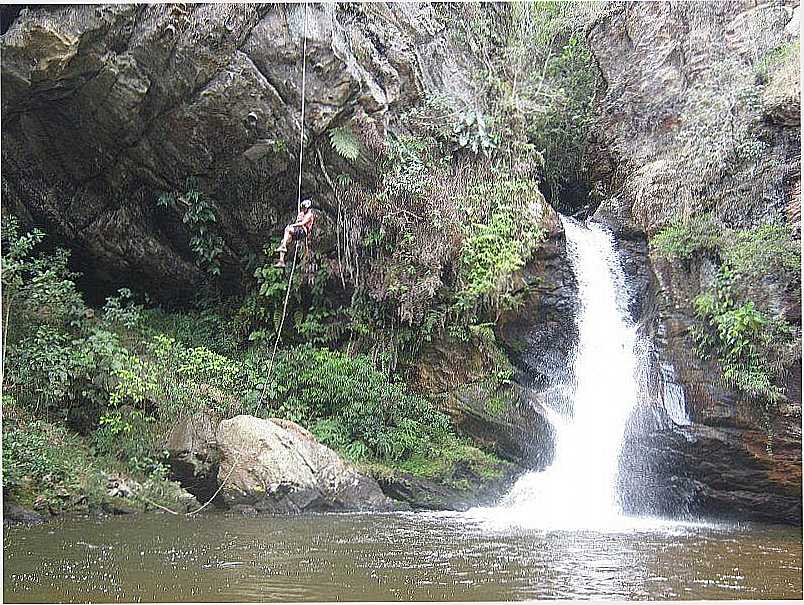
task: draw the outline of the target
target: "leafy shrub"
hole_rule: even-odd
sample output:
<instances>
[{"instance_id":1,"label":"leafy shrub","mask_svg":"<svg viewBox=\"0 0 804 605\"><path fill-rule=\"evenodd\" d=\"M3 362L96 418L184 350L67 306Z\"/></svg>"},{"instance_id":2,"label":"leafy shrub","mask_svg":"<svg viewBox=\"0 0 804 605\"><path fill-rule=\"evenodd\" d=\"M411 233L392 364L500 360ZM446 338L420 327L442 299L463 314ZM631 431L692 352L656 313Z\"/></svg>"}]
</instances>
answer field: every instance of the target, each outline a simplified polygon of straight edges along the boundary
<instances>
[{"instance_id":1,"label":"leafy shrub","mask_svg":"<svg viewBox=\"0 0 804 605\"><path fill-rule=\"evenodd\" d=\"M801 252L800 243L793 239L788 228L780 225L767 224L751 230L731 230L725 233L721 243L722 254L725 260L737 275L743 278L758 281L771 275L786 285L800 284L801 268Z\"/></svg>"},{"instance_id":2,"label":"leafy shrub","mask_svg":"<svg viewBox=\"0 0 804 605\"><path fill-rule=\"evenodd\" d=\"M133 303L133 293L127 288L118 289L118 296L108 297L103 308L103 318L106 323L112 325L117 324L129 329L133 329L137 327L141 320L142 306Z\"/></svg>"},{"instance_id":3,"label":"leafy shrub","mask_svg":"<svg viewBox=\"0 0 804 605\"><path fill-rule=\"evenodd\" d=\"M69 252L59 249L49 255L38 250L45 236L42 231L35 229L28 233L22 233L17 219L10 215L3 218L2 225L3 345L3 357L6 358L6 346L32 327L43 325L59 326L63 324L75 325L80 322L85 311L83 300L73 283L76 275L68 269Z\"/></svg>"},{"instance_id":4,"label":"leafy shrub","mask_svg":"<svg viewBox=\"0 0 804 605\"><path fill-rule=\"evenodd\" d=\"M8 412L12 400L4 395L3 444L3 486L5 493L26 504L31 504L35 496L41 496L50 508L58 510L69 507L69 498L81 494L88 495L94 503L103 497L103 485L84 445L78 436L61 427L42 420L32 420L28 418L13 418Z\"/></svg>"},{"instance_id":5,"label":"leafy shrub","mask_svg":"<svg viewBox=\"0 0 804 605\"><path fill-rule=\"evenodd\" d=\"M255 388L255 379L245 364L215 352L203 346L188 347L172 337L161 334L151 339L146 345L147 354L139 366L140 378L150 385L147 392L148 399L159 403L160 420L170 423L205 406L222 415L233 415L240 412L244 396Z\"/></svg>"},{"instance_id":6,"label":"leafy shrub","mask_svg":"<svg viewBox=\"0 0 804 605\"><path fill-rule=\"evenodd\" d=\"M391 380L375 369L370 359L364 356L353 357L326 349L300 347L285 354L276 366L275 375L265 394L273 413L310 427L323 442L357 459L368 456L391 461L398 461L417 452L427 452L432 444L449 436L449 420L424 399L408 393L402 384Z\"/></svg>"},{"instance_id":7,"label":"leafy shrub","mask_svg":"<svg viewBox=\"0 0 804 605\"><path fill-rule=\"evenodd\" d=\"M234 312L230 318L227 310L219 306L214 309L191 310L180 312L166 312L160 309L141 309L140 337L168 334L187 346L204 346L223 355L232 355L237 352L245 336L242 332L242 327L238 323L241 319Z\"/></svg>"},{"instance_id":8,"label":"leafy shrub","mask_svg":"<svg viewBox=\"0 0 804 605\"><path fill-rule=\"evenodd\" d=\"M335 152L346 160L353 161L357 160L361 154L361 145L356 135L348 125L340 127L332 128L329 132L330 143Z\"/></svg>"},{"instance_id":9,"label":"leafy shrub","mask_svg":"<svg viewBox=\"0 0 804 605\"><path fill-rule=\"evenodd\" d=\"M441 146L434 137L418 137L404 134L390 137L386 153L387 175L383 182L384 187L383 198L388 200L403 198L409 196L415 199L424 199L431 185L430 181L433 176L439 158L444 158Z\"/></svg>"},{"instance_id":10,"label":"leafy shrub","mask_svg":"<svg viewBox=\"0 0 804 605\"><path fill-rule=\"evenodd\" d=\"M528 141L543 153L545 161L545 176L552 190L553 199L559 200L569 185L588 180L587 172L588 156L587 149L594 116L595 91L600 78L592 53L581 35L571 34L559 52L546 61L545 79L551 83L546 88L548 95L544 103L528 122L527 133Z\"/></svg>"},{"instance_id":11,"label":"leafy shrub","mask_svg":"<svg viewBox=\"0 0 804 605\"><path fill-rule=\"evenodd\" d=\"M676 221L652 237L651 244L656 253L665 258L689 261L699 253L707 252L719 255L739 278L757 281L771 275L788 285L800 281L801 261L800 245L792 236L788 229L782 225L766 224L753 229L732 229L721 225L711 213L691 217L686 222Z\"/></svg>"},{"instance_id":12,"label":"leafy shrub","mask_svg":"<svg viewBox=\"0 0 804 605\"><path fill-rule=\"evenodd\" d=\"M108 402L111 380L116 370L120 367L125 351L115 334L99 328L93 329L87 336L77 337L55 327L45 325L38 327L32 335L24 338L11 348L5 379L8 387L12 387L17 394L20 406L69 421L77 427L93 422L101 408Z\"/></svg>"},{"instance_id":13,"label":"leafy shrub","mask_svg":"<svg viewBox=\"0 0 804 605\"><path fill-rule=\"evenodd\" d=\"M220 275L220 263L218 258L223 251L224 242L222 238L216 231L214 227L217 222L217 217L212 201L199 190L197 181L193 178L188 178L186 182L186 190L182 193L167 192L160 194L157 198L157 205L164 207L170 207L183 211L182 222L187 225L190 232L190 247L195 255L197 266L214 276Z\"/></svg>"},{"instance_id":14,"label":"leafy shrub","mask_svg":"<svg viewBox=\"0 0 804 605\"><path fill-rule=\"evenodd\" d=\"M99 428L92 434L92 443L97 454L122 463L128 472L164 475L164 456L157 446L157 436L152 426L155 418L138 409L127 406L116 409L111 409L101 416Z\"/></svg>"},{"instance_id":15,"label":"leafy shrub","mask_svg":"<svg viewBox=\"0 0 804 605\"><path fill-rule=\"evenodd\" d=\"M459 307L471 311L482 305L492 309L506 308L512 305L512 274L524 266L543 236L539 221L542 209L537 185L531 180L506 178L474 186L462 201L467 217L470 221L476 217L479 209L491 206L487 219L470 223L465 227L466 235L461 251L460 274L461 288L457 295Z\"/></svg>"},{"instance_id":16,"label":"leafy shrub","mask_svg":"<svg viewBox=\"0 0 804 605\"><path fill-rule=\"evenodd\" d=\"M701 356L706 356L710 351L715 353L723 371L723 376L727 383L753 398L773 403L780 401L784 395L782 389L774 383L781 377L791 359L789 327L782 321L768 318L758 310L751 301L740 302L735 298L732 285L733 274L727 267L723 267L718 277L716 289L699 295L694 301L695 314L704 324L691 332Z\"/></svg>"},{"instance_id":17,"label":"leafy shrub","mask_svg":"<svg viewBox=\"0 0 804 605\"><path fill-rule=\"evenodd\" d=\"M488 120L482 113L470 110L460 114L458 121L454 127L454 134L456 138L456 145L458 149L469 150L476 156L481 154L488 158L497 146L487 124Z\"/></svg>"},{"instance_id":18,"label":"leafy shrub","mask_svg":"<svg viewBox=\"0 0 804 605\"><path fill-rule=\"evenodd\" d=\"M711 213L706 213L692 217L686 222L677 221L662 230L652 238L651 245L658 254L663 257L685 261L691 260L693 256L703 251L718 251L723 241L724 228Z\"/></svg>"}]
</instances>

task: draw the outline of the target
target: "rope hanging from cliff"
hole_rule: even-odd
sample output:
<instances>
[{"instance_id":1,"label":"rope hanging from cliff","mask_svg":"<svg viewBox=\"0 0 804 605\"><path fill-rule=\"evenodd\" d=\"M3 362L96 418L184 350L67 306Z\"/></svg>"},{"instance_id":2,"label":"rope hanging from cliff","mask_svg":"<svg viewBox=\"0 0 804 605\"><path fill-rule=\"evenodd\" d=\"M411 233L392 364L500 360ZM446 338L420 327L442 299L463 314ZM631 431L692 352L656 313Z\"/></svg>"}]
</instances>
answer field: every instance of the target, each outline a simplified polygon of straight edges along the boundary
<instances>
[{"instance_id":1,"label":"rope hanging from cliff","mask_svg":"<svg viewBox=\"0 0 804 605\"><path fill-rule=\"evenodd\" d=\"M304 128L306 85L306 59L308 15L308 4L304 1L303 49L302 58L301 114L300 119L300 136L297 205L297 214L301 209L301 195L304 149ZM275 340L265 382L271 376L282 331L286 317L292 281L297 261L299 243L297 241L294 246L294 254L284 300L282 313Z\"/></svg>"},{"instance_id":2,"label":"rope hanging from cliff","mask_svg":"<svg viewBox=\"0 0 804 605\"><path fill-rule=\"evenodd\" d=\"M308 22L308 3L304 2L303 48L302 61L301 114L300 119L300 137L298 183L297 194L297 213L301 208L301 194L304 148L304 127L306 84L306 57ZM283 305L283 309L274 344L265 383L271 375L282 331L286 317L293 277L297 263L298 251L298 241L294 246L294 253ZM199 513L212 503L228 482L240 462L239 459L233 463L232 467L227 475L211 498L210 498L197 509L184 513L183 515L188 517ZM141 494L134 494L146 502L166 512L178 516L183 514L158 503Z\"/></svg>"},{"instance_id":3,"label":"rope hanging from cliff","mask_svg":"<svg viewBox=\"0 0 804 605\"><path fill-rule=\"evenodd\" d=\"M302 175L304 148L304 126L306 86L306 59L307 37L307 14L308 7L307 2L304 2L303 48L302 59L302 76L301 99L300 136L299 159L298 184L297 197L297 213L301 210L301 197Z\"/></svg>"},{"instance_id":4,"label":"rope hanging from cliff","mask_svg":"<svg viewBox=\"0 0 804 605\"><path fill-rule=\"evenodd\" d=\"M282 329L285 321L293 276L297 262L298 246L298 242L294 247L294 254L289 278L284 300L283 309L279 326L278 325L276 336L266 378L266 385L267 383L267 379L271 376L275 358L281 336Z\"/></svg>"}]
</instances>

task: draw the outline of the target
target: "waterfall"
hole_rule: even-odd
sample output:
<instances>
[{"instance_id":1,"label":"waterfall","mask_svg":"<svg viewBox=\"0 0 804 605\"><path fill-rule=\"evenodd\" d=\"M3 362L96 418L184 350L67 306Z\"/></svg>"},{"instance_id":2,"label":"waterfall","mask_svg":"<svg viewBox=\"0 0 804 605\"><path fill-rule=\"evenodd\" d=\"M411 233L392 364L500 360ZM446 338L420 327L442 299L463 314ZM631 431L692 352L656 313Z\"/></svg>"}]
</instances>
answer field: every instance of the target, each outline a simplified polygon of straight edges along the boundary
<instances>
[{"instance_id":1,"label":"waterfall","mask_svg":"<svg viewBox=\"0 0 804 605\"><path fill-rule=\"evenodd\" d=\"M576 317L579 335L574 361L575 390L570 405L556 404L548 413L555 430L556 447L553 464L543 471L529 473L520 478L498 508L485 510L499 521L529 526L553 528L609 528L623 523L616 489L620 452L626 424L638 398L637 370L640 362L635 351L637 330L627 313L628 297L624 273L610 233L596 223L583 224L570 219L562 219L566 235L569 255L578 282L580 307Z\"/></svg>"}]
</instances>

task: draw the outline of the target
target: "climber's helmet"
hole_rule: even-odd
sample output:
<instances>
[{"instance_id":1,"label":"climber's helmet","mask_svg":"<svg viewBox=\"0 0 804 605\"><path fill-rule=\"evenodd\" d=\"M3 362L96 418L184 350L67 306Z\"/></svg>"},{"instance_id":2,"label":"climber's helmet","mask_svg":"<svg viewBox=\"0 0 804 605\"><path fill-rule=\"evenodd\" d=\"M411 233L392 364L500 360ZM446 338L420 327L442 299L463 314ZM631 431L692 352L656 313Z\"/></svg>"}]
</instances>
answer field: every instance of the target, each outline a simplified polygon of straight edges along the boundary
<instances>
[{"instance_id":1,"label":"climber's helmet","mask_svg":"<svg viewBox=\"0 0 804 605\"><path fill-rule=\"evenodd\" d=\"M305 200L301 202L301 208L305 209L306 210L311 208L312 206L312 201L309 199L305 199Z\"/></svg>"}]
</instances>

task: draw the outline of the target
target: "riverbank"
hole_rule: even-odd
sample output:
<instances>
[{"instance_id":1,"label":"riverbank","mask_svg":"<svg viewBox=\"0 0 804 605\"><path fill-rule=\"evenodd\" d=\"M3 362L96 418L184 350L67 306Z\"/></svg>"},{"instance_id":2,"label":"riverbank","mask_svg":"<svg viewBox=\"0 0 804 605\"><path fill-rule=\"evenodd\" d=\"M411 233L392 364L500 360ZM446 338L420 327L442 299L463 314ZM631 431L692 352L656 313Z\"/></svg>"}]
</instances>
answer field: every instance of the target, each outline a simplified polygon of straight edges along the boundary
<instances>
[{"instance_id":1,"label":"riverbank","mask_svg":"<svg viewBox=\"0 0 804 605\"><path fill-rule=\"evenodd\" d=\"M289 420L266 421L252 416L237 416L233 442L215 440L214 430L205 443L192 431L192 418L178 421L163 444L162 464L147 473L114 456L99 457L85 439L61 425L34 418L12 405L6 405L4 426L4 518L10 522L41 523L53 518L87 513L125 515L154 511L193 514L200 509L229 509L245 514L315 510L357 510L464 509L477 504L490 504L502 495L519 472L515 465L497 460L496 466L480 467L482 475L471 466L494 459L467 444L456 443L443 460L424 461L428 466L416 474L375 461L350 462L317 441L313 435ZM242 436L256 430L254 443Z\"/></svg>"}]
</instances>

